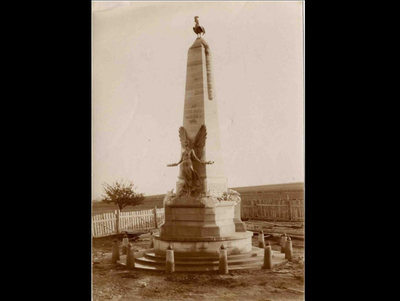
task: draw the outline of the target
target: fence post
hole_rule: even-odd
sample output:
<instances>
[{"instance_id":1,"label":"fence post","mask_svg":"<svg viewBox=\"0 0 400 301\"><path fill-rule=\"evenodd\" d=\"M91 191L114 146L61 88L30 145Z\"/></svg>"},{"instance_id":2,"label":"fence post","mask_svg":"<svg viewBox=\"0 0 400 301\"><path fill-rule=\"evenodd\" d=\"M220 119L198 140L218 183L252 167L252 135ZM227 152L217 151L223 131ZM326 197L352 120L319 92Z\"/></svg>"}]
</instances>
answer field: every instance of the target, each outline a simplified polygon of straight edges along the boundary
<instances>
[{"instance_id":1,"label":"fence post","mask_svg":"<svg viewBox=\"0 0 400 301\"><path fill-rule=\"evenodd\" d=\"M119 210L115 210L116 220L117 235L118 234L120 234L120 210L118 209Z\"/></svg>"},{"instance_id":2,"label":"fence post","mask_svg":"<svg viewBox=\"0 0 400 301\"><path fill-rule=\"evenodd\" d=\"M122 246L122 254L125 254L123 255L127 254L129 242L129 238L128 237L127 232L126 232L123 237Z\"/></svg>"},{"instance_id":3,"label":"fence post","mask_svg":"<svg viewBox=\"0 0 400 301\"><path fill-rule=\"evenodd\" d=\"M291 199L290 201L289 196L287 193L287 200L288 212L288 216L290 222L292 219L292 214Z\"/></svg>"},{"instance_id":4,"label":"fence post","mask_svg":"<svg viewBox=\"0 0 400 301\"><path fill-rule=\"evenodd\" d=\"M115 263L120 260L118 240L116 239L114 239L114 243L112 249L112 263Z\"/></svg>"},{"instance_id":5,"label":"fence post","mask_svg":"<svg viewBox=\"0 0 400 301\"><path fill-rule=\"evenodd\" d=\"M155 248L154 247L154 241L153 232L151 232L150 235L150 242L149 249Z\"/></svg>"},{"instance_id":6,"label":"fence post","mask_svg":"<svg viewBox=\"0 0 400 301\"><path fill-rule=\"evenodd\" d=\"M266 245L264 249L264 265L261 267L264 269L272 269L273 266L272 261L272 250L269 242L267 241Z\"/></svg>"},{"instance_id":7,"label":"fence post","mask_svg":"<svg viewBox=\"0 0 400 301\"><path fill-rule=\"evenodd\" d=\"M285 232L283 235L281 235L280 239L281 253L285 253L286 240L287 236Z\"/></svg>"},{"instance_id":8,"label":"fence post","mask_svg":"<svg viewBox=\"0 0 400 301\"><path fill-rule=\"evenodd\" d=\"M293 260L293 251L292 242L290 237L287 237L285 248L285 259L288 259L289 262L292 262Z\"/></svg>"},{"instance_id":9,"label":"fence post","mask_svg":"<svg viewBox=\"0 0 400 301\"><path fill-rule=\"evenodd\" d=\"M265 248L265 243L263 230L262 229L259 231L258 238L258 247L261 248Z\"/></svg>"},{"instance_id":10,"label":"fence post","mask_svg":"<svg viewBox=\"0 0 400 301\"><path fill-rule=\"evenodd\" d=\"M220 249L219 258L219 274L228 274L228 265L227 250L224 245L221 245Z\"/></svg>"},{"instance_id":11,"label":"fence post","mask_svg":"<svg viewBox=\"0 0 400 301\"><path fill-rule=\"evenodd\" d=\"M126 267L129 269L133 269L135 267L134 256L134 252L133 247L131 243L129 243L128 246L126 260Z\"/></svg>"},{"instance_id":12,"label":"fence post","mask_svg":"<svg viewBox=\"0 0 400 301\"><path fill-rule=\"evenodd\" d=\"M154 211L154 216L155 228L158 229L157 213L157 206L155 206Z\"/></svg>"},{"instance_id":13,"label":"fence post","mask_svg":"<svg viewBox=\"0 0 400 301\"><path fill-rule=\"evenodd\" d=\"M175 272L175 268L174 253L173 249L171 245L169 245L166 251L166 265L165 272L168 274Z\"/></svg>"}]
</instances>

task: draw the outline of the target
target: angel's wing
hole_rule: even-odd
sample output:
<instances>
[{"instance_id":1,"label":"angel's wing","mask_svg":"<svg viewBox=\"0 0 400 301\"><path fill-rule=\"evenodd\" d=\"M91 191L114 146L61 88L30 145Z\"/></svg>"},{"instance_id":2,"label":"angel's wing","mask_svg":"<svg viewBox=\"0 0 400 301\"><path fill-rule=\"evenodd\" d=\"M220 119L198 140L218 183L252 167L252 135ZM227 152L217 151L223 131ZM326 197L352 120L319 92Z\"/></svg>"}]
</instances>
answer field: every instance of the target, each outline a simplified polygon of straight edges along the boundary
<instances>
[{"instance_id":1,"label":"angel's wing","mask_svg":"<svg viewBox=\"0 0 400 301\"><path fill-rule=\"evenodd\" d=\"M179 135L182 148L185 148L185 141L187 140L187 136L186 131L184 128L184 127L181 126L179 129Z\"/></svg>"},{"instance_id":2,"label":"angel's wing","mask_svg":"<svg viewBox=\"0 0 400 301\"><path fill-rule=\"evenodd\" d=\"M202 125L199 130L195 138L194 145L193 149L194 149L196 156L201 160L203 155L203 151L207 134L206 126L204 125Z\"/></svg>"}]
</instances>

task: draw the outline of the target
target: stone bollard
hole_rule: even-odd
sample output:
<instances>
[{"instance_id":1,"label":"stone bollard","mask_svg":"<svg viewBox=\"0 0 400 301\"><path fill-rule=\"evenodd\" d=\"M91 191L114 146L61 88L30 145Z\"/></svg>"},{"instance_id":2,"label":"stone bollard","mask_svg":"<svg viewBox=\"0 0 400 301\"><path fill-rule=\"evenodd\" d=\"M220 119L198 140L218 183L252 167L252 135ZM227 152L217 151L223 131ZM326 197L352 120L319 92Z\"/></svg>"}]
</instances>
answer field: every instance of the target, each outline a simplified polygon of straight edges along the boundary
<instances>
[{"instance_id":1,"label":"stone bollard","mask_svg":"<svg viewBox=\"0 0 400 301\"><path fill-rule=\"evenodd\" d=\"M133 246L130 242L128 245L126 260L126 267L129 269L133 269L135 266L134 255L134 251Z\"/></svg>"},{"instance_id":2,"label":"stone bollard","mask_svg":"<svg viewBox=\"0 0 400 301\"><path fill-rule=\"evenodd\" d=\"M115 263L119 260L120 260L119 246L118 242L119 241L115 239L114 242L112 250L112 262Z\"/></svg>"},{"instance_id":3,"label":"stone bollard","mask_svg":"<svg viewBox=\"0 0 400 301\"><path fill-rule=\"evenodd\" d=\"M287 238L286 234L285 232L282 236L281 234L280 243L281 249L281 253L285 253L286 238Z\"/></svg>"},{"instance_id":4,"label":"stone bollard","mask_svg":"<svg viewBox=\"0 0 400 301\"><path fill-rule=\"evenodd\" d=\"M221 245L220 249L219 262L219 274L228 274L228 264L227 251L224 245Z\"/></svg>"},{"instance_id":5,"label":"stone bollard","mask_svg":"<svg viewBox=\"0 0 400 301\"><path fill-rule=\"evenodd\" d=\"M154 247L154 241L153 232L151 232L150 235L150 242L149 249L155 248Z\"/></svg>"},{"instance_id":6,"label":"stone bollard","mask_svg":"<svg viewBox=\"0 0 400 301\"><path fill-rule=\"evenodd\" d=\"M123 237L122 244L122 253L123 255L127 254L128 247L129 241L129 239L126 233L125 233Z\"/></svg>"},{"instance_id":7,"label":"stone bollard","mask_svg":"<svg viewBox=\"0 0 400 301\"><path fill-rule=\"evenodd\" d=\"M287 237L287 239L285 247L285 259L288 259L289 262L292 262L293 258L293 253L292 242L290 237Z\"/></svg>"},{"instance_id":8,"label":"stone bollard","mask_svg":"<svg viewBox=\"0 0 400 301\"><path fill-rule=\"evenodd\" d=\"M259 234L258 235L258 247L261 248L265 248L265 243L263 230L260 230Z\"/></svg>"},{"instance_id":9,"label":"stone bollard","mask_svg":"<svg viewBox=\"0 0 400 301\"><path fill-rule=\"evenodd\" d=\"M264 262L263 269L272 269L273 266L272 261L272 250L269 242L267 242L265 247L264 250Z\"/></svg>"},{"instance_id":10,"label":"stone bollard","mask_svg":"<svg viewBox=\"0 0 400 301\"><path fill-rule=\"evenodd\" d=\"M165 270L167 274L169 274L175 272L174 252L171 245L169 245L167 250L166 251L166 270Z\"/></svg>"}]
</instances>

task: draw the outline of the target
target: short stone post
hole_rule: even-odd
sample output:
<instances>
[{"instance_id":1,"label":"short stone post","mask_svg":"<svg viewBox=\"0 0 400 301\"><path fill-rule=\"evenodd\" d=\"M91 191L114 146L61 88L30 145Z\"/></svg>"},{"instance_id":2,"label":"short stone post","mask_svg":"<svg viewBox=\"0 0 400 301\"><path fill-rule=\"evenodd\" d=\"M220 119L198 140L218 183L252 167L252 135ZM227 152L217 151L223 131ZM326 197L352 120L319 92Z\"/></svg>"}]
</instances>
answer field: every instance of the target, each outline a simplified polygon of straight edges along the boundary
<instances>
[{"instance_id":1,"label":"short stone post","mask_svg":"<svg viewBox=\"0 0 400 301\"><path fill-rule=\"evenodd\" d=\"M119 235L121 231L120 230L121 227L120 222L120 210L118 209L119 210L115 210L116 222L117 235L118 233Z\"/></svg>"},{"instance_id":2,"label":"short stone post","mask_svg":"<svg viewBox=\"0 0 400 301\"><path fill-rule=\"evenodd\" d=\"M128 247L129 241L129 239L126 232L123 237L122 244L122 253L123 255L127 254Z\"/></svg>"},{"instance_id":3,"label":"short stone post","mask_svg":"<svg viewBox=\"0 0 400 301\"><path fill-rule=\"evenodd\" d=\"M166 251L166 270L165 270L167 274L169 274L175 272L174 252L171 245L169 245L167 250Z\"/></svg>"},{"instance_id":4,"label":"short stone post","mask_svg":"<svg viewBox=\"0 0 400 301\"><path fill-rule=\"evenodd\" d=\"M265 243L263 230L260 230L259 234L258 235L258 247L261 248L265 248Z\"/></svg>"},{"instance_id":5,"label":"short stone post","mask_svg":"<svg viewBox=\"0 0 400 301\"><path fill-rule=\"evenodd\" d=\"M285 249L285 259L288 259L289 262L292 262L293 258L293 253L292 242L290 237L287 237L287 239Z\"/></svg>"},{"instance_id":6,"label":"short stone post","mask_svg":"<svg viewBox=\"0 0 400 301\"><path fill-rule=\"evenodd\" d=\"M129 269L133 269L135 267L134 256L134 251L133 247L131 243L129 243L127 249L126 263L126 267Z\"/></svg>"},{"instance_id":7,"label":"short stone post","mask_svg":"<svg viewBox=\"0 0 400 301\"><path fill-rule=\"evenodd\" d=\"M282 234L284 235L281 235L280 239L281 253L285 253L286 237L287 239L286 233Z\"/></svg>"},{"instance_id":8,"label":"short stone post","mask_svg":"<svg viewBox=\"0 0 400 301\"><path fill-rule=\"evenodd\" d=\"M219 260L219 274L228 274L228 264L227 251L224 245L221 245L220 249Z\"/></svg>"},{"instance_id":9,"label":"short stone post","mask_svg":"<svg viewBox=\"0 0 400 301\"><path fill-rule=\"evenodd\" d=\"M264 262L263 269L272 269L272 250L269 242L267 242L265 247L264 250Z\"/></svg>"},{"instance_id":10,"label":"short stone post","mask_svg":"<svg viewBox=\"0 0 400 301\"><path fill-rule=\"evenodd\" d=\"M154 211L153 210L154 216L155 228L158 229L158 225L157 214L157 206L155 206Z\"/></svg>"},{"instance_id":11,"label":"short stone post","mask_svg":"<svg viewBox=\"0 0 400 301\"><path fill-rule=\"evenodd\" d=\"M112 263L115 263L120 260L120 254L119 249L118 240L115 239L113 242L114 242L112 250Z\"/></svg>"},{"instance_id":12,"label":"short stone post","mask_svg":"<svg viewBox=\"0 0 400 301\"><path fill-rule=\"evenodd\" d=\"M154 243L153 232L151 232L150 235L150 240L149 249L155 248L154 247Z\"/></svg>"}]
</instances>

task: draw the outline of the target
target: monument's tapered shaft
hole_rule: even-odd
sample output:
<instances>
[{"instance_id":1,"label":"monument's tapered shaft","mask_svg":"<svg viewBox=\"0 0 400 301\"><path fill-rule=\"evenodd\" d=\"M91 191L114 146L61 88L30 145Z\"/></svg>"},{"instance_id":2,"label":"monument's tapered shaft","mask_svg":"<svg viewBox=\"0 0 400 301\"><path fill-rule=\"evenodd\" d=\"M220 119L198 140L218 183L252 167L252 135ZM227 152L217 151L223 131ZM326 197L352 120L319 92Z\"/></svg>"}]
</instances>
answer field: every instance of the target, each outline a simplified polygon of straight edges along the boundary
<instances>
[{"instance_id":1,"label":"monument's tapered shaft","mask_svg":"<svg viewBox=\"0 0 400 301\"><path fill-rule=\"evenodd\" d=\"M194 140L202 124L206 125L207 129L207 138L204 150L204 154L201 160L209 160L214 161L214 165L205 165L197 162L193 162L193 167L198 173L202 181L203 186L202 189L204 193L208 191L217 196L221 196L223 192L227 191L227 179L224 173L223 166L223 161L220 148L220 136L218 114L218 108L216 99L214 82L212 74L211 57L211 53L210 48L203 38L197 38L188 51L187 69L186 80L183 126L186 130L189 139ZM181 168L177 188L177 192L179 192L184 182Z\"/></svg>"}]
</instances>

